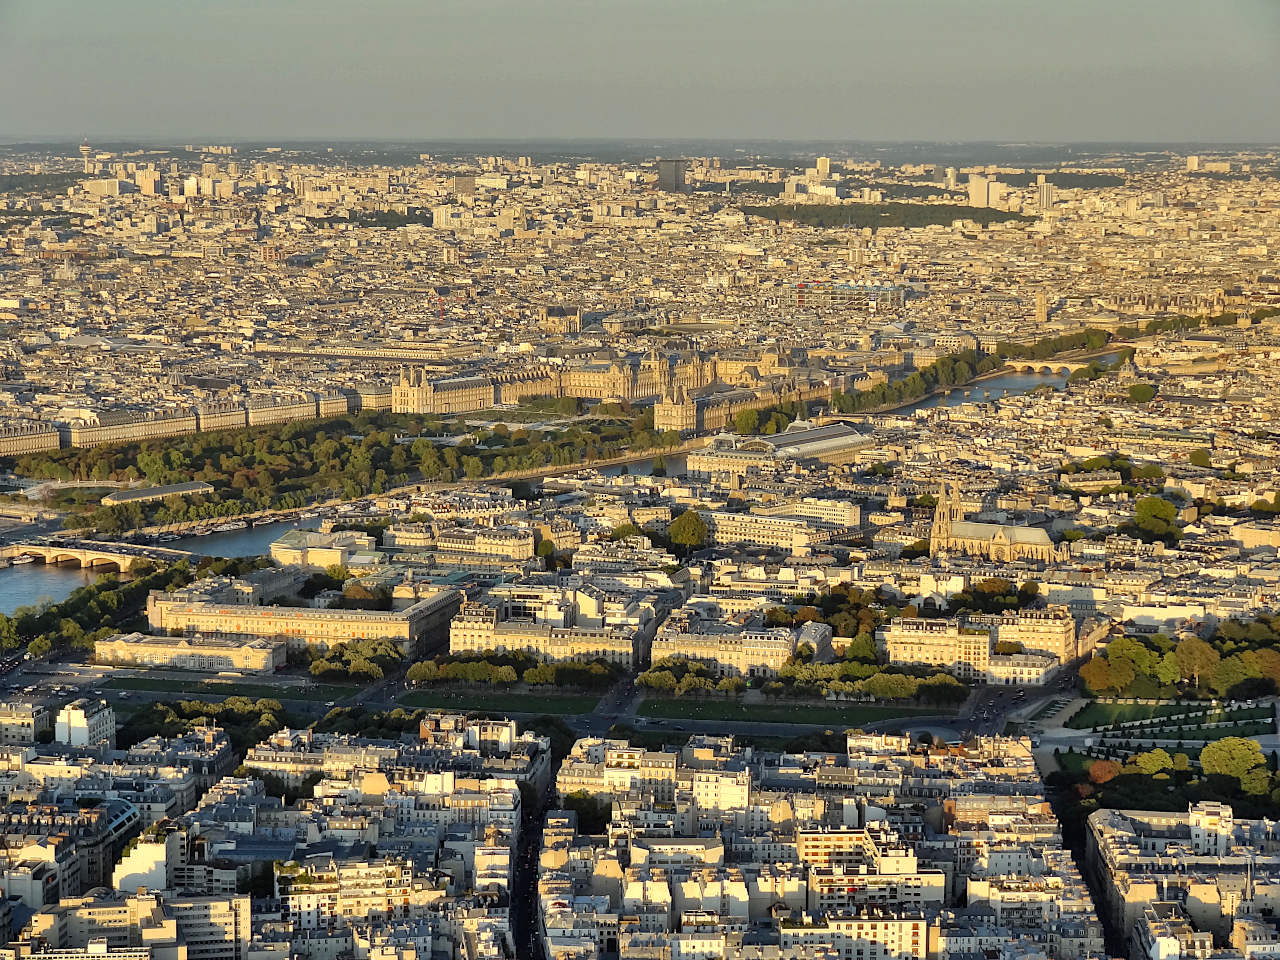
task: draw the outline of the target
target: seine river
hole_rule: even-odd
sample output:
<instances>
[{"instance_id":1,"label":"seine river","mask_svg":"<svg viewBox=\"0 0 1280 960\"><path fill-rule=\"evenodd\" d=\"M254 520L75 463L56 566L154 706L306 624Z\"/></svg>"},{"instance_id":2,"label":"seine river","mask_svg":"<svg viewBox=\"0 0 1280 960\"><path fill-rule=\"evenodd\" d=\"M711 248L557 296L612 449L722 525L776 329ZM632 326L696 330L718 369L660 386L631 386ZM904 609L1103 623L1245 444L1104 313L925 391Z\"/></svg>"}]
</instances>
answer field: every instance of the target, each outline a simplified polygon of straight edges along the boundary
<instances>
[{"instance_id":1,"label":"seine river","mask_svg":"<svg viewBox=\"0 0 1280 960\"><path fill-rule=\"evenodd\" d=\"M1036 374L1011 372L986 379L936 395L898 409L896 412L903 413L940 406L955 406L968 402L981 402L998 399L1004 396L1026 393L1042 385L1049 385L1060 389L1066 385L1066 376L1055 374Z\"/></svg>"},{"instance_id":2,"label":"seine river","mask_svg":"<svg viewBox=\"0 0 1280 960\"><path fill-rule=\"evenodd\" d=\"M73 567L48 566L38 562L0 569L0 613L10 614L20 607L49 601L57 603L78 587L94 580L96 574ZM163 545L204 555L233 557L259 555L267 552L270 543L288 529L300 528L296 522L282 522L247 528L239 531L184 538ZM949 406L1027 392L1046 383L1060 389L1067 379L1059 375L1006 373L901 408L900 413L944 405ZM642 461L622 467L615 467L603 472L616 476L624 471L633 474L649 474L652 461ZM671 457L667 464L669 474L683 472L684 457ZM301 528L315 529L319 524L315 521L302 521Z\"/></svg>"},{"instance_id":3,"label":"seine river","mask_svg":"<svg viewBox=\"0 0 1280 960\"><path fill-rule=\"evenodd\" d=\"M51 566L36 562L0 569L0 613L11 614L19 607L64 599L79 586L92 582L98 574L72 566ZM318 529L318 521L305 521L300 525L294 522L271 523L227 533L216 533L201 537L187 537L161 545L200 554L231 557L265 554L271 542L290 529Z\"/></svg>"}]
</instances>

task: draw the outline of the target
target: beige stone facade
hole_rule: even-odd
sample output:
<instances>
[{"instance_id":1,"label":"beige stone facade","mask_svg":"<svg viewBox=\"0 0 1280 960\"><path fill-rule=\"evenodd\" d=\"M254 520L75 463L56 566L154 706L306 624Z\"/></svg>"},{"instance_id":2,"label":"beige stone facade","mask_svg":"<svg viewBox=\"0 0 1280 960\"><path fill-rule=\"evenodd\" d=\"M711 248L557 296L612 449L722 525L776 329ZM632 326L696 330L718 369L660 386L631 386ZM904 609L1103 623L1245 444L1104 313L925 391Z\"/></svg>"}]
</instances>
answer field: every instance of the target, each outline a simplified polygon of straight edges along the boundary
<instances>
[{"instance_id":1,"label":"beige stone facade","mask_svg":"<svg viewBox=\"0 0 1280 960\"><path fill-rule=\"evenodd\" d=\"M450 627L449 651L454 654L476 654L492 651L502 652L521 651L545 661L586 661L601 659L627 669L633 669L637 663L637 631L629 626L554 626L546 622L500 621L498 611L489 606L473 605L465 608L454 618Z\"/></svg>"},{"instance_id":2,"label":"beige stone facade","mask_svg":"<svg viewBox=\"0 0 1280 960\"><path fill-rule=\"evenodd\" d=\"M283 667L286 661L286 643L273 637L252 639L150 636L138 633L115 635L95 642L95 662L146 667L168 667L203 672L235 671L257 673L271 673Z\"/></svg>"},{"instance_id":3,"label":"beige stone facade","mask_svg":"<svg viewBox=\"0 0 1280 960\"><path fill-rule=\"evenodd\" d=\"M890 663L899 664L942 666L962 679L984 680L990 667L992 642L989 630L984 628L970 628L957 619L894 618L883 631L884 648Z\"/></svg>"},{"instance_id":4,"label":"beige stone facade","mask_svg":"<svg viewBox=\"0 0 1280 960\"><path fill-rule=\"evenodd\" d=\"M315 647L324 650L341 643L367 639L384 638L394 641L407 656L418 656L430 638L441 631L460 602L460 593L445 589L400 611L378 611L306 608L175 600L161 592L152 592L148 600L147 615L152 630L190 635L281 638L292 648Z\"/></svg>"}]
</instances>

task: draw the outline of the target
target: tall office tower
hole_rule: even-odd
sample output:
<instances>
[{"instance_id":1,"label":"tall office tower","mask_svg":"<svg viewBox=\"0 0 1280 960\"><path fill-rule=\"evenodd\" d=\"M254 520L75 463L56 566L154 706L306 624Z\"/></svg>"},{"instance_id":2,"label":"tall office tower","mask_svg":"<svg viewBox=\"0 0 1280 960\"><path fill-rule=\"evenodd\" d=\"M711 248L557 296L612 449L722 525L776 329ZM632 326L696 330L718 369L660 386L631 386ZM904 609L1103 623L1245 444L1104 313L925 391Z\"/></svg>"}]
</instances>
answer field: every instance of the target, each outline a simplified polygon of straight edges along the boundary
<instances>
[{"instance_id":1,"label":"tall office tower","mask_svg":"<svg viewBox=\"0 0 1280 960\"><path fill-rule=\"evenodd\" d=\"M944 185L947 190L956 190L958 187L958 173L955 167L947 167L945 171Z\"/></svg>"},{"instance_id":2,"label":"tall office tower","mask_svg":"<svg viewBox=\"0 0 1280 960\"><path fill-rule=\"evenodd\" d=\"M1200 168L1200 157L1197 155L1189 155L1186 159L1186 172L1197 172Z\"/></svg>"},{"instance_id":3,"label":"tall office tower","mask_svg":"<svg viewBox=\"0 0 1280 960\"><path fill-rule=\"evenodd\" d=\"M140 193L147 195L157 195L160 182L160 172L152 168L139 169L135 174L134 181L138 185Z\"/></svg>"},{"instance_id":4,"label":"tall office tower","mask_svg":"<svg viewBox=\"0 0 1280 960\"><path fill-rule=\"evenodd\" d=\"M986 207L990 206L989 195L990 180L980 175L970 173L968 181L968 202L971 207Z\"/></svg>"},{"instance_id":5,"label":"tall office tower","mask_svg":"<svg viewBox=\"0 0 1280 960\"><path fill-rule=\"evenodd\" d=\"M683 159L658 160L658 189L668 192L675 192L682 193L687 191L686 177L687 179L688 161Z\"/></svg>"},{"instance_id":6,"label":"tall office tower","mask_svg":"<svg viewBox=\"0 0 1280 960\"><path fill-rule=\"evenodd\" d=\"M830 158L826 157L818 157L816 160L816 166L817 174L819 179L825 180L830 178Z\"/></svg>"},{"instance_id":7,"label":"tall office tower","mask_svg":"<svg viewBox=\"0 0 1280 960\"><path fill-rule=\"evenodd\" d=\"M79 146L79 151L83 159L83 173L89 173L94 172L91 159L92 149L86 140Z\"/></svg>"},{"instance_id":8,"label":"tall office tower","mask_svg":"<svg viewBox=\"0 0 1280 960\"><path fill-rule=\"evenodd\" d=\"M1041 335L1038 331L1042 331L1047 327L1048 315L1048 304L1047 295L1044 290L1039 290L1036 294L1035 318L1037 326L1037 335Z\"/></svg>"},{"instance_id":9,"label":"tall office tower","mask_svg":"<svg viewBox=\"0 0 1280 960\"><path fill-rule=\"evenodd\" d=\"M1042 179L1038 186L1038 206L1040 211L1043 212L1053 208L1055 201L1055 185Z\"/></svg>"}]
</instances>

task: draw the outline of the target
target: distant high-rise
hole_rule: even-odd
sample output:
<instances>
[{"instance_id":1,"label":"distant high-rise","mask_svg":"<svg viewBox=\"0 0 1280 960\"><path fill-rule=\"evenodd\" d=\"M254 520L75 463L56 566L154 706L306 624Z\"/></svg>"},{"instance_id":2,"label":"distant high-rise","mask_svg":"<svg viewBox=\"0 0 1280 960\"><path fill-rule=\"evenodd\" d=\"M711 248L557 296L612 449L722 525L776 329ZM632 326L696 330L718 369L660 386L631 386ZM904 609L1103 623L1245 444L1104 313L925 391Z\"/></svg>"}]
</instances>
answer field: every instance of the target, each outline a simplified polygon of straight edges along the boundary
<instances>
[{"instance_id":1,"label":"distant high-rise","mask_svg":"<svg viewBox=\"0 0 1280 960\"><path fill-rule=\"evenodd\" d=\"M986 207L990 206L989 197L989 189L991 181L981 175L970 174L968 181L968 204L973 207Z\"/></svg>"},{"instance_id":2,"label":"distant high-rise","mask_svg":"<svg viewBox=\"0 0 1280 960\"><path fill-rule=\"evenodd\" d=\"M1189 155L1186 159L1186 172L1197 172L1200 168L1200 157L1197 155Z\"/></svg>"},{"instance_id":3,"label":"distant high-rise","mask_svg":"<svg viewBox=\"0 0 1280 960\"><path fill-rule=\"evenodd\" d=\"M1046 292L1043 289L1036 292L1035 309L1035 320L1037 327L1037 331L1042 331L1046 328L1048 319L1048 300Z\"/></svg>"},{"instance_id":4,"label":"distant high-rise","mask_svg":"<svg viewBox=\"0 0 1280 960\"><path fill-rule=\"evenodd\" d=\"M1038 206L1040 211L1043 212L1053 208L1055 201L1055 188L1054 184L1043 180L1038 185Z\"/></svg>"},{"instance_id":5,"label":"distant high-rise","mask_svg":"<svg viewBox=\"0 0 1280 960\"><path fill-rule=\"evenodd\" d=\"M817 175L819 179L825 180L830 178L830 158L826 157L817 157L816 164Z\"/></svg>"},{"instance_id":6,"label":"distant high-rise","mask_svg":"<svg viewBox=\"0 0 1280 960\"><path fill-rule=\"evenodd\" d=\"M958 173L956 167L947 167L945 171L944 185L947 190L956 190L958 187Z\"/></svg>"},{"instance_id":7,"label":"distant high-rise","mask_svg":"<svg viewBox=\"0 0 1280 960\"><path fill-rule=\"evenodd\" d=\"M687 181L688 161L683 159L658 160L658 189L668 192L682 193L687 191Z\"/></svg>"}]
</instances>

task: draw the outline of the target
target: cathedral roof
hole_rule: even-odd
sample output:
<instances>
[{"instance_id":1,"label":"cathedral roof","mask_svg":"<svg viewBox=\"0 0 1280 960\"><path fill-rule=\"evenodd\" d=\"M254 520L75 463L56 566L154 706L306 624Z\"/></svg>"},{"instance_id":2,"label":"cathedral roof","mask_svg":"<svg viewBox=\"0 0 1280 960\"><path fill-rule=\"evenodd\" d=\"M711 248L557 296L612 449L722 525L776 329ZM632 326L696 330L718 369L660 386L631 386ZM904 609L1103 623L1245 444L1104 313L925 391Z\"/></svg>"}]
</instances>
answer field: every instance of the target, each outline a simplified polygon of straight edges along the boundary
<instances>
[{"instance_id":1,"label":"cathedral roof","mask_svg":"<svg viewBox=\"0 0 1280 960\"><path fill-rule=\"evenodd\" d=\"M950 526L950 538L983 541L993 541L998 538L1010 543L1017 543L1031 545L1052 545L1052 541L1043 529L1038 528L964 521L953 521Z\"/></svg>"}]
</instances>

